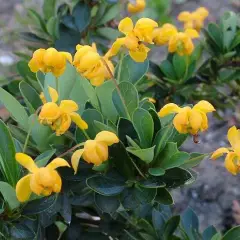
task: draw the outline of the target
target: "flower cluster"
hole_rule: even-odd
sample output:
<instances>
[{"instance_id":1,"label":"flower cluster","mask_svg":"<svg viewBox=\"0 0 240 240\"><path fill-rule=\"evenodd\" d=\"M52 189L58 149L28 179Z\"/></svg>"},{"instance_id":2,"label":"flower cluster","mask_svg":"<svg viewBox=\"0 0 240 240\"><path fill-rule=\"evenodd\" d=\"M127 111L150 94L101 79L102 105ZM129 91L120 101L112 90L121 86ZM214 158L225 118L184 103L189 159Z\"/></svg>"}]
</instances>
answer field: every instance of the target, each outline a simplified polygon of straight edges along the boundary
<instances>
[{"instance_id":1,"label":"flower cluster","mask_svg":"<svg viewBox=\"0 0 240 240\"><path fill-rule=\"evenodd\" d=\"M218 149L212 154L211 158L214 160L215 160L220 157L224 154L227 154L225 160L225 166L228 171L234 175L235 175L238 173L240 173L240 130L234 126L230 128L227 135L228 140L230 143L231 147L229 148L222 147Z\"/></svg>"},{"instance_id":2,"label":"flower cluster","mask_svg":"<svg viewBox=\"0 0 240 240\"><path fill-rule=\"evenodd\" d=\"M104 81L104 80L109 79L112 77L110 73L114 74L114 67L107 54L106 55L102 57L98 54L97 49L95 44L92 44L92 46L87 45L81 46L83 45L77 45L76 48L77 51L74 57L73 65L76 67L76 70L89 80L93 86L97 86L101 85Z\"/></svg>"},{"instance_id":3,"label":"flower cluster","mask_svg":"<svg viewBox=\"0 0 240 240\"><path fill-rule=\"evenodd\" d=\"M207 9L203 7L201 7L192 12L185 11L181 12L178 16L178 20L184 23L184 29L195 29L199 32L204 25L204 22L207 17L208 17L209 13Z\"/></svg>"},{"instance_id":4,"label":"flower cluster","mask_svg":"<svg viewBox=\"0 0 240 240\"><path fill-rule=\"evenodd\" d=\"M184 134L189 133L193 135L197 135L199 131L203 131L207 130L208 126L208 122L207 113L215 111L214 107L208 102L203 100L199 102L192 108L188 106L182 108L173 103L166 104L160 111L159 114L160 117L164 117L170 114L177 113L173 120L174 127L176 128L178 132Z\"/></svg>"},{"instance_id":5,"label":"flower cluster","mask_svg":"<svg viewBox=\"0 0 240 240\"><path fill-rule=\"evenodd\" d=\"M62 167L71 167L64 159L60 158L56 158L49 163L46 167L39 168L35 163L31 157L23 153L16 153L15 157L18 163L27 169L30 173L25 176L19 180L16 186L16 195L19 201L23 202L27 201L30 197L32 192L38 195L49 196L52 192L57 193L61 192L62 182L61 178L55 168Z\"/></svg>"},{"instance_id":6,"label":"flower cluster","mask_svg":"<svg viewBox=\"0 0 240 240\"><path fill-rule=\"evenodd\" d=\"M69 63L72 63L72 57L70 53L66 52L59 52L55 49L53 48L50 48L46 49L40 49L36 50L33 54L33 56L28 65L32 72L36 73L36 72L40 71L44 73L52 72L56 77L58 77L64 73L66 66L67 61L69 61Z\"/></svg>"},{"instance_id":7,"label":"flower cluster","mask_svg":"<svg viewBox=\"0 0 240 240\"><path fill-rule=\"evenodd\" d=\"M122 46L126 47L128 50L130 55L134 61L139 62L144 62L147 57L147 55L150 50L146 45L147 44L153 44L153 31L158 25L156 22L149 18L142 18L138 20L134 27L133 21L128 17L127 17L120 21L120 22L118 26L119 31L125 35L125 37L119 38L114 42L111 48L107 54L110 56L115 56L119 51Z\"/></svg>"},{"instance_id":8,"label":"flower cluster","mask_svg":"<svg viewBox=\"0 0 240 240\"><path fill-rule=\"evenodd\" d=\"M43 101L44 104L39 115L39 119L40 123L47 125L48 125L55 131L57 136L64 134L69 128L72 120L79 128L84 130L88 128L87 124L76 111L78 111L78 104L71 100L62 100L59 106L56 102L58 101L58 94L56 90L50 87L49 88L49 93L51 97L52 101L53 102L46 102L46 100L42 92L40 96L40 97Z\"/></svg>"},{"instance_id":9,"label":"flower cluster","mask_svg":"<svg viewBox=\"0 0 240 240\"><path fill-rule=\"evenodd\" d=\"M146 5L146 4L145 0L131 0L131 2L128 3L127 8L128 12L132 14L138 13L143 11L145 9ZM133 4L132 1L136 1Z\"/></svg>"},{"instance_id":10,"label":"flower cluster","mask_svg":"<svg viewBox=\"0 0 240 240\"><path fill-rule=\"evenodd\" d=\"M108 146L110 146L115 143L118 143L119 141L118 137L114 133L107 131L101 131L101 132L97 134L94 140L87 140L84 145L84 148L76 151L74 153L71 160L73 168L76 174L78 167L80 158L83 157L84 160L89 163L93 163L96 167L97 166L108 160Z\"/></svg>"},{"instance_id":11,"label":"flower cluster","mask_svg":"<svg viewBox=\"0 0 240 240\"><path fill-rule=\"evenodd\" d=\"M194 45L192 39L200 37L197 31L193 29L187 29L183 32L178 32L177 28L171 24L165 24L160 28L158 28L154 30L153 36L154 36L153 40L155 44L160 46L163 45L168 45L168 51L171 53L177 52L180 56L187 55L191 55L194 49Z\"/></svg>"}]
</instances>

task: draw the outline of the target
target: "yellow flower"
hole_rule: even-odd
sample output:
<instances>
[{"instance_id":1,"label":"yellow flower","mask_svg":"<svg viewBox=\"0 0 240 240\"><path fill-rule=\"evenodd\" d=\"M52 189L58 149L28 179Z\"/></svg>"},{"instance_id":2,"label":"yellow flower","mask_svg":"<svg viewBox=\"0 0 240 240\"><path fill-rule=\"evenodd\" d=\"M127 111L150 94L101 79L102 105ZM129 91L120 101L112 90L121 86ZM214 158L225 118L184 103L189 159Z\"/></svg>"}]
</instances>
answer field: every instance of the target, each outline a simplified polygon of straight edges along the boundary
<instances>
[{"instance_id":1,"label":"yellow flower","mask_svg":"<svg viewBox=\"0 0 240 240\"><path fill-rule=\"evenodd\" d=\"M154 103L155 105L156 101L154 98L149 97L148 100L150 102Z\"/></svg>"},{"instance_id":2,"label":"yellow flower","mask_svg":"<svg viewBox=\"0 0 240 240\"><path fill-rule=\"evenodd\" d=\"M59 167L70 167L68 163L64 159L60 158L56 158L45 167L38 168L38 167L35 163L31 157L23 153L16 153L15 157L18 163L27 169L30 173L19 180L16 186L16 193L17 197L20 202L24 202L28 200L32 192L38 195L49 196L52 192L59 193L61 190L62 182L61 178L58 173L55 169Z\"/></svg>"},{"instance_id":3,"label":"yellow flower","mask_svg":"<svg viewBox=\"0 0 240 240\"><path fill-rule=\"evenodd\" d=\"M215 111L214 107L208 102L204 100L203 100L199 102L192 108L188 106L181 108L175 104L173 103L166 104L160 111L159 114L160 117L163 117L173 113L177 113L173 120L174 127L175 127L178 132L184 134L189 133L193 135L197 135L199 131L203 131L207 130L208 126L208 122L207 113Z\"/></svg>"},{"instance_id":4,"label":"yellow flower","mask_svg":"<svg viewBox=\"0 0 240 240\"><path fill-rule=\"evenodd\" d=\"M53 102L48 102L43 104L41 111L39 115L39 120L41 124L51 125L49 126L55 131L57 136L64 134L69 128L71 124L72 120L79 128L84 130L88 128L87 124L76 111L78 111L78 107L77 103L71 100L63 100L61 101L59 107L56 103L58 99L58 94L56 90L50 87L49 88L49 93L51 97L52 101ZM43 94L42 98L45 102L45 98Z\"/></svg>"},{"instance_id":5,"label":"yellow flower","mask_svg":"<svg viewBox=\"0 0 240 240\"><path fill-rule=\"evenodd\" d=\"M110 61L108 56L106 55L102 57L98 54L97 49L95 44L91 45L93 46L84 45L86 46L78 45L77 45L76 49L77 51L74 57L74 59L73 63L79 73L80 73L85 77L90 80L91 84L94 86L98 86L102 84L106 79L111 79L111 75L108 70L105 64L107 64L111 72L114 74L114 67L112 62Z\"/></svg>"},{"instance_id":6,"label":"yellow flower","mask_svg":"<svg viewBox=\"0 0 240 240\"><path fill-rule=\"evenodd\" d=\"M146 4L145 0L136 0L135 3L136 4L134 4L130 2L129 2L127 6L128 12L132 14L142 12L145 8Z\"/></svg>"},{"instance_id":7,"label":"yellow flower","mask_svg":"<svg viewBox=\"0 0 240 240\"><path fill-rule=\"evenodd\" d=\"M148 18L142 18L137 21L134 28L133 21L129 18L127 17L120 21L120 22L118 27L119 31L126 35L124 36L126 37L119 38L114 42L111 48L107 54L109 56L115 56L119 51L122 46L124 46L129 50L129 54L135 62L144 62L147 57L147 55L150 50L144 43L154 44L153 43L153 31L158 25L156 22Z\"/></svg>"},{"instance_id":8,"label":"yellow flower","mask_svg":"<svg viewBox=\"0 0 240 240\"><path fill-rule=\"evenodd\" d=\"M119 141L118 137L114 133L107 131L101 131L101 132L97 134L94 140L87 140L84 145L84 148L76 151L73 154L71 160L72 166L76 174L81 156L82 156L85 161L89 163L92 163L97 166L108 160L108 146L110 146L115 143L118 143Z\"/></svg>"},{"instance_id":9,"label":"yellow flower","mask_svg":"<svg viewBox=\"0 0 240 240\"><path fill-rule=\"evenodd\" d=\"M228 134L227 136L228 140L230 143L231 147L229 148L222 147L218 149L212 154L211 159L214 160L215 160L220 157L224 154L226 153L227 154L225 160L225 166L228 171L234 175L238 174L240 171L240 130L233 126L228 130Z\"/></svg>"},{"instance_id":10,"label":"yellow flower","mask_svg":"<svg viewBox=\"0 0 240 240\"><path fill-rule=\"evenodd\" d=\"M178 32L177 28L174 25L170 24L166 23L168 24L164 24L161 28L158 28L154 29L153 34L153 40L156 45L163 45L168 44L169 41L171 37L177 34Z\"/></svg>"},{"instance_id":11,"label":"yellow flower","mask_svg":"<svg viewBox=\"0 0 240 240\"><path fill-rule=\"evenodd\" d=\"M192 41L193 38L198 38L199 36L198 32L196 30L192 29L186 29L185 32L179 32L171 37L169 40L168 50L170 53L177 52L180 56L187 55L191 55L194 49L194 45Z\"/></svg>"},{"instance_id":12,"label":"yellow flower","mask_svg":"<svg viewBox=\"0 0 240 240\"><path fill-rule=\"evenodd\" d=\"M36 73L36 72L40 71L44 73L52 72L56 77L62 75L65 70L67 61L71 62L72 64L72 57L70 53L64 52L58 52L56 49L52 48L47 48L49 49L39 49L34 52L33 55L32 59L30 60L28 65L32 72Z\"/></svg>"},{"instance_id":13,"label":"yellow flower","mask_svg":"<svg viewBox=\"0 0 240 240\"><path fill-rule=\"evenodd\" d=\"M197 11L191 12L185 11L181 12L178 16L178 20L184 23L184 29L189 29L187 28L193 29L197 29L195 30L200 31L201 29L204 25L204 21L207 17L209 14L208 10L206 8L202 7L201 7L196 10Z\"/></svg>"},{"instance_id":14,"label":"yellow flower","mask_svg":"<svg viewBox=\"0 0 240 240\"><path fill-rule=\"evenodd\" d=\"M58 94L56 90L54 88L50 87L48 87L48 89L50 96L52 100L52 102L57 102L58 98ZM43 104L47 103L46 99L43 92L41 92L39 96Z\"/></svg>"}]
</instances>

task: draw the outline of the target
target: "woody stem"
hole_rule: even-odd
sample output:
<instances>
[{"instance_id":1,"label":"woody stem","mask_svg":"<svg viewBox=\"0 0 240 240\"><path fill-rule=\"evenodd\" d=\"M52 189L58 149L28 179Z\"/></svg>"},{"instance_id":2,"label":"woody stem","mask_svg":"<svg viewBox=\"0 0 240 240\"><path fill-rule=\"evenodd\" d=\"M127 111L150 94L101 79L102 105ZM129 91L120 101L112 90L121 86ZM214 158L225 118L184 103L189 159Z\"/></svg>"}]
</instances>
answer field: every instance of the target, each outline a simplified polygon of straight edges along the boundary
<instances>
[{"instance_id":1,"label":"woody stem","mask_svg":"<svg viewBox=\"0 0 240 240\"><path fill-rule=\"evenodd\" d=\"M59 155L58 158L60 158L71 152L79 147L84 145L84 143L80 143L76 145L65 152Z\"/></svg>"},{"instance_id":2,"label":"woody stem","mask_svg":"<svg viewBox=\"0 0 240 240\"><path fill-rule=\"evenodd\" d=\"M121 91L119 87L116 79L115 79L114 75L108 65L104 58L101 58L101 59L110 75L115 86L119 96L124 107L124 109L126 113L128 119L131 120L131 118L128 112L127 108L126 103L122 95Z\"/></svg>"}]
</instances>

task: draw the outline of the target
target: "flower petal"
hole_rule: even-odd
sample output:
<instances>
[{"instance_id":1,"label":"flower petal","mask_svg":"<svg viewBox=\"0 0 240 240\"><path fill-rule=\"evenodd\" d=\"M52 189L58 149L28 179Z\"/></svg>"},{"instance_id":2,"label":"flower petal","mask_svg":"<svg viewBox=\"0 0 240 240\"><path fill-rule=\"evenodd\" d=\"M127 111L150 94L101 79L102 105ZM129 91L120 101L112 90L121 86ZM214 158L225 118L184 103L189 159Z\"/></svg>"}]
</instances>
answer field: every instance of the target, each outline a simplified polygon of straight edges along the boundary
<instances>
[{"instance_id":1,"label":"flower petal","mask_svg":"<svg viewBox=\"0 0 240 240\"><path fill-rule=\"evenodd\" d=\"M158 23L153 20L149 18L140 18L136 23L135 28L144 28L149 27L154 28L158 27Z\"/></svg>"},{"instance_id":2,"label":"flower petal","mask_svg":"<svg viewBox=\"0 0 240 240\"><path fill-rule=\"evenodd\" d=\"M78 110L78 106L77 103L72 100L62 100L60 104L60 109L64 112L68 114L69 114Z\"/></svg>"},{"instance_id":3,"label":"flower petal","mask_svg":"<svg viewBox=\"0 0 240 240\"><path fill-rule=\"evenodd\" d=\"M238 169L238 168L234 162L234 160L237 156L236 153L232 152L231 152L227 154L225 161L225 166L228 171L234 175L235 175L239 172Z\"/></svg>"},{"instance_id":4,"label":"flower petal","mask_svg":"<svg viewBox=\"0 0 240 240\"><path fill-rule=\"evenodd\" d=\"M102 131L98 133L95 138L96 141L103 142L107 144L109 146L110 146L115 143L118 143L119 141L119 140L116 134L113 133L108 131Z\"/></svg>"},{"instance_id":5,"label":"flower petal","mask_svg":"<svg viewBox=\"0 0 240 240\"><path fill-rule=\"evenodd\" d=\"M173 103L168 103L170 104L166 104L163 108L162 107L158 114L161 117L165 117L165 116L173 113L177 113L179 112L181 108L175 104Z\"/></svg>"},{"instance_id":6,"label":"flower petal","mask_svg":"<svg viewBox=\"0 0 240 240\"><path fill-rule=\"evenodd\" d=\"M81 116L77 113L74 112L70 114L70 116L72 120L79 128L83 130L88 129L88 125L81 117Z\"/></svg>"},{"instance_id":7,"label":"flower petal","mask_svg":"<svg viewBox=\"0 0 240 240\"><path fill-rule=\"evenodd\" d=\"M134 61L137 62L144 62L146 60L147 56L147 52L137 51L129 51L129 54Z\"/></svg>"},{"instance_id":8,"label":"flower petal","mask_svg":"<svg viewBox=\"0 0 240 240\"><path fill-rule=\"evenodd\" d=\"M199 38L199 34L196 30L192 29L186 29L185 32L190 38Z\"/></svg>"},{"instance_id":9,"label":"flower petal","mask_svg":"<svg viewBox=\"0 0 240 240\"><path fill-rule=\"evenodd\" d=\"M200 112L193 109L190 111L189 122L193 131L193 134L195 134L200 130L202 122L202 116Z\"/></svg>"},{"instance_id":10,"label":"flower petal","mask_svg":"<svg viewBox=\"0 0 240 240\"><path fill-rule=\"evenodd\" d=\"M32 174L29 174L25 176L18 181L16 187L16 194L17 198L19 201L20 202L24 202L28 200L32 192L30 188L30 182Z\"/></svg>"},{"instance_id":11,"label":"flower petal","mask_svg":"<svg viewBox=\"0 0 240 240\"><path fill-rule=\"evenodd\" d=\"M226 148L223 147L218 149L214 152L213 153L211 156L211 159L214 160L215 160L220 157L225 153L229 153L229 150Z\"/></svg>"},{"instance_id":12,"label":"flower petal","mask_svg":"<svg viewBox=\"0 0 240 240\"><path fill-rule=\"evenodd\" d=\"M84 151L84 149L80 149L80 150L75 151L72 156L71 159L71 163L74 170L74 174L78 173L77 172L80 159Z\"/></svg>"},{"instance_id":13,"label":"flower petal","mask_svg":"<svg viewBox=\"0 0 240 240\"><path fill-rule=\"evenodd\" d=\"M187 128L189 123L188 116L190 108L185 108L183 109L175 116L173 120L173 124L176 129L179 133L183 133L184 134L188 132L188 129Z\"/></svg>"},{"instance_id":14,"label":"flower petal","mask_svg":"<svg viewBox=\"0 0 240 240\"><path fill-rule=\"evenodd\" d=\"M202 112L206 113L215 111L215 109L212 104L211 105L208 101L202 100L198 102L193 108L195 110L200 110Z\"/></svg>"},{"instance_id":15,"label":"flower petal","mask_svg":"<svg viewBox=\"0 0 240 240\"><path fill-rule=\"evenodd\" d=\"M70 63L72 64L72 55L70 53L66 52L60 52L69 62Z\"/></svg>"},{"instance_id":16,"label":"flower petal","mask_svg":"<svg viewBox=\"0 0 240 240\"><path fill-rule=\"evenodd\" d=\"M59 167L70 167L69 163L65 160L62 158L56 158L52 160L46 167L52 170L54 170Z\"/></svg>"},{"instance_id":17,"label":"flower petal","mask_svg":"<svg viewBox=\"0 0 240 240\"><path fill-rule=\"evenodd\" d=\"M122 19L119 24L118 27L119 31L125 34L125 35L132 31L133 29L133 23L131 19L132 18L127 17L123 19Z\"/></svg>"},{"instance_id":18,"label":"flower petal","mask_svg":"<svg viewBox=\"0 0 240 240\"><path fill-rule=\"evenodd\" d=\"M48 91L50 95L52 102L54 102L54 103L58 101L58 93L54 88L50 87L48 87Z\"/></svg>"},{"instance_id":19,"label":"flower petal","mask_svg":"<svg viewBox=\"0 0 240 240\"><path fill-rule=\"evenodd\" d=\"M234 127L231 127L228 131L227 137L231 145L235 152L236 151L238 153L240 153L240 130L235 127L237 126L232 126Z\"/></svg>"},{"instance_id":20,"label":"flower petal","mask_svg":"<svg viewBox=\"0 0 240 240\"><path fill-rule=\"evenodd\" d=\"M22 153L16 153L15 156L16 159L19 164L20 164L31 172L33 173L37 171L38 169L37 165L35 163L31 157L26 154Z\"/></svg>"},{"instance_id":21,"label":"flower petal","mask_svg":"<svg viewBox=\"0 0 240 240\"><path fill-rule=\"evenodd\" d=\"M107 58L117 55L121 47L124 43L126 38L124 37L122 38L117 38L115 42L113 43L111 48L109 50L105 55L106 59Z\"/></svg>"},{"instance_id":22,"label":"flower petal","mask_svg":"<svg viewBox=\"0 0 240 240\"><path fill-rule=\"evenodd\" d=\"M191 19L191 13L187 11L184 11L180 13L177 18L178 18L179 21L184 22L192 20Z\"/></svg>"}]
</instances>

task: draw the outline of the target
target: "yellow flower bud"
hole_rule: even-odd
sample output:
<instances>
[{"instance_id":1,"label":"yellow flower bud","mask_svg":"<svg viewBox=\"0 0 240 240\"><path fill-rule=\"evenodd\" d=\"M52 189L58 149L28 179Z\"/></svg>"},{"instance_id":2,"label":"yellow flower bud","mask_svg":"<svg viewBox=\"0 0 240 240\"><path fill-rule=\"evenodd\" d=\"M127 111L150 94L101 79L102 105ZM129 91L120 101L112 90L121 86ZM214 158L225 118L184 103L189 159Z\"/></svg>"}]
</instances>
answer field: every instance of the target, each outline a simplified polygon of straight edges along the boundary
<instances>
[{"instance_id":1,"label":"yellow flower bud","mask_svg":"<svg viewBox=\"0 0 240 240\"><path fill-rule=\"evenodd\" d=\"M160 111L158 116L163 117L173 113L177 113L173 120L174 127L175 127L178 132L184 134L189 133L193 135L197 135L199 131L203 131L207 130L208 126L208 124L207 113L215 111L214 107L208 102L203 100L198 103L192 108L191 108L187 106L182 108L172 103L166 104Z\"/></svg>"},{"instance_id":2,"label":"yellow flower bud","mask_svg":"<svg viewBox=\"0 0 240 240\"><path fill-rule=\"evenodd\" d=\"M129 2L127 6L128 12L132 14L142 12L145 8L146 4L145 0L136 0L135 4L134 4L130 2Z\"/></svg>"},{"instance_id":3,"label":"yellow flower bud","mask_svg":"<svg viewBox=\"0 0 240 240\"><path fill-rule=\"evenodd\" d=\"M55 169L59 167L70 167L68 163L64 159L60 158L56 158L45 167L38 168L37 166L31 157L23 153L16 153L16 160L30 172L30 173L19 180L16 186L16 193L17 197L20 202L24 202L29 199L32 192L38 195L49 196L53 192L57 193L61 191L62 182L61 178L58 173Z\"/></svg>"}]
</instances>

